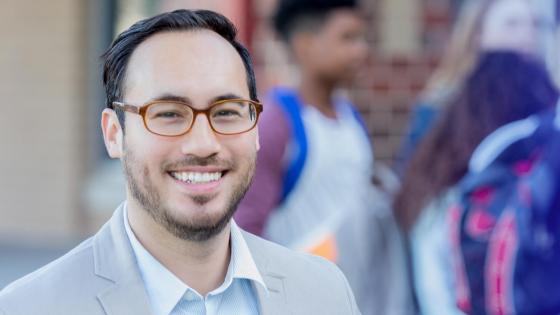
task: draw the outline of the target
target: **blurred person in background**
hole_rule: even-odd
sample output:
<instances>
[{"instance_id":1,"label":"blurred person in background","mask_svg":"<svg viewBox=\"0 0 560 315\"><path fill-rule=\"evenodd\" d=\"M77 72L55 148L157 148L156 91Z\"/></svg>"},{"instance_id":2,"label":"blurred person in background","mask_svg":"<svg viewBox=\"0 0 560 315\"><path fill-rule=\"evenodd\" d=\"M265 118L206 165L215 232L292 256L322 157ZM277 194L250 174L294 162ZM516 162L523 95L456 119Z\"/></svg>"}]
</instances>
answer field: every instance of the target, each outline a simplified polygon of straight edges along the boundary
<instances>
[{"instance_id":1,"label":"blurred person in background","mask_svg":"<svg viewBox=\"0 0 560 315\"><path fill-rule=\"evenodd\" d=\"M485 137L501 126L527 117L542 110L552 108L557 101L558 93L543 64L532 56L505 50L480 52L477 64L466 78L460 90L456 91L437 119L433 128L422 141L412 157L404 176L401 189L395 198L394 209L401 226L408 233L415 291L420 308L420 313L426 315L440 315L461 314L455 303L455 297L448 227L446 222L447 210L455 198L455 185L467 173L469 161L474 150Z\"/></svg>"},{"instance_id":2,"label":"blurred person in background","mask_svg":"<svg viewBox=\"0 0 560 315\"><path fill-rule=\"evenodd\" d=\"M465 2L461 9L449 42L441 62L427 83L425 88L413 108L408 133L404 139L401 151L396 162L396 170L400 175L404 171L417 146L430 129L441 111L462 88L466 78L472 71L473 67L477 66L480 52L504 49L536 56L540 56L539 29L542 18L536 13L532 0L470 0Z\"/></svg>"},{"instance_id":3,"label":"blurred person in background","mask_svg":"<svg viewBox=\"0 0 560 315\"><path fill-rule=\"evenodd\" d=\"M493 315L511 314L526 315L540 314L553 315L560 313L560 274L558 270L560 257L560 107L540 112L525 119L512 122L500 127L489 135L477 146L469 162L468 174L457 184L457 200L448 210L448 221L453 257L457 305L468 314Z\"/></svg>"},{"instance_id":4,"label":"blurred person in background","mask_svg":"<svg viewBox=\"0 0 560 315\"><path fill-rule=\"evenodd\" d=\"M366 38L366 24L357 2L352 0L280 0L274 16L274 28L286 44L299 70L300 82L295 88L277 87L271 90L264 102L266 108L259 126L261 143L254 182L241 204L235 217L240 226L252 232L291 248L320 255L336 262L348 278L363 314L405 314L408 306L407 283L401 241L385 195L375 190L372 184L373 166L373 154L366 129L353 105L338 92L349 86L365 63L368 53Z\"/></svg>"},{"instance_id":5,"label":"blurred person in background","mask_svg":"<svg viewBox=\"0 0 560 315\"><path fill-rule=\"evenodd\" d=\"M262 105L258 103L255 79L249 53L236 39L236 28L222 15L206 10L176 10L139 21L118 36L104 55L104 81L107 108L102 113L101 122L105 145L110 157L120 159L127 181L127 197L99 232L59 259L3 289L0 293L0 314L73 314L157 314L360 314L345 277L335 265L322 258L294 252L243 231L231 219L253 176L259 141L256 125Z\"/></svg>"}]
</instances>

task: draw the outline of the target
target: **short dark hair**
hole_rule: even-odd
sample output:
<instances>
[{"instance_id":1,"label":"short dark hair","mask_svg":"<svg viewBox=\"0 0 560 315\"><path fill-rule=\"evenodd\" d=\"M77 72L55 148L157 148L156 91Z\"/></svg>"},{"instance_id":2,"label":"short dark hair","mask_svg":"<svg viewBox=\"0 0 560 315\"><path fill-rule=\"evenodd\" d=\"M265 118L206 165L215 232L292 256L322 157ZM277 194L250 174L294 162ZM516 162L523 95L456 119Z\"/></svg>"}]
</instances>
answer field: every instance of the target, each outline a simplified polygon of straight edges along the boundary
<instances>
[{"instance_id":1,"label":"short dark hair","mask_svg":"<svg viewBox=\"0 0 560 315\"><path fill-rule=\"evenodd\" d=\"M236 28L224 15L208 10L188 10L182 9L164 13L139 21L123 32L116 38L108 49L102 56L104 62L103 73L103 82L106 94L106 107L111 108L114 101L122 101L124 94L124 82L129 59L136 47L152 35L162 32L183 31L205 29L215 32L229 42L239 54L243 62L247 76L247 82L251 100L257 100L257 92L255 76L249 52L236 38L237 32ZM122 127L124 130L124 114L121 110L117 112Z\"/></svg>"},{"instance_id":2,"label":"short dark hair","mask_svg":"<svg viewBox=\"0 0 560 315\"><path fill-rule=\"evenodd\" d=\"M322 26L328 14L335 10L344 9L356 9L358 5L356 0L280 0L273 18L274 20L274 29L285 41L289 41L294 33L303 30L312 30Z\"/></svg>"}]
</instances>

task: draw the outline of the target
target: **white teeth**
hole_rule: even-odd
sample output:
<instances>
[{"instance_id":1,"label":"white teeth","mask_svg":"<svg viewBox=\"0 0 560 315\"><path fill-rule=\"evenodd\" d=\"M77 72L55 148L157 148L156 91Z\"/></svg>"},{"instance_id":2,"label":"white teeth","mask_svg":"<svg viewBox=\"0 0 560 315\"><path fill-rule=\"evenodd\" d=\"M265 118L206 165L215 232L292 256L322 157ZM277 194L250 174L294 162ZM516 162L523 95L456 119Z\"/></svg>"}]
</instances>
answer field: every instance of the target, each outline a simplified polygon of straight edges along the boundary
<instances>
[{"instance_id":1,"label":"white teeth","mask_svg":"<svg viewBox=\"0 0 560 315\"><path fill-rule=\"evenodd\" d=\"M191 183L206 183L215 181L219 180L222 176L221 172L206 173L192 172L171 172L171 174L174 178L184 182Z\"/></svg>"}]
</instances>

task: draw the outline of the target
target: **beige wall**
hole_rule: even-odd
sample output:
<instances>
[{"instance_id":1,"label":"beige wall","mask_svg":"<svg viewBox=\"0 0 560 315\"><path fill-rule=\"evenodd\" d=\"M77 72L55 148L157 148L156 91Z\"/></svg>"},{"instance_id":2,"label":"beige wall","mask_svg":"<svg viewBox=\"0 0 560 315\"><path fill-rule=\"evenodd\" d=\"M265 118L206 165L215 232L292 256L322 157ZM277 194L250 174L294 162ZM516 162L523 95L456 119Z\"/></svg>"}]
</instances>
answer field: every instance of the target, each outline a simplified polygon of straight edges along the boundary
<instances>
[{"instance_id":1,"label":"beige wall","mask_svg":"<svg viewBox=\"0 0 560 315\"><path fill-rule=\"evenodd\" d=\"M422 29L421 20L421 1L415 0L386 0L384 1L379 1L379 6L380 12L377 14L380 39L377 49L385 55L389 55L412 56L421 53L421 33Z\"/></svg>"},{"instance_id":2,"label":"beige wall","mask_svg":"<svg viewBox=\"0 0 560 315\"><path fill-rule=\"evenodd\" d=\"M0 37L2 41L0 52L0 95L2 102L0 109L0 219L0 240L53 240L75 234L79 217L79 195L83 165L81 165L84 134L84 97L83 36L82 1L69 0L31 1L3 0L0 4Z\"/></svg>"}]
</instances>

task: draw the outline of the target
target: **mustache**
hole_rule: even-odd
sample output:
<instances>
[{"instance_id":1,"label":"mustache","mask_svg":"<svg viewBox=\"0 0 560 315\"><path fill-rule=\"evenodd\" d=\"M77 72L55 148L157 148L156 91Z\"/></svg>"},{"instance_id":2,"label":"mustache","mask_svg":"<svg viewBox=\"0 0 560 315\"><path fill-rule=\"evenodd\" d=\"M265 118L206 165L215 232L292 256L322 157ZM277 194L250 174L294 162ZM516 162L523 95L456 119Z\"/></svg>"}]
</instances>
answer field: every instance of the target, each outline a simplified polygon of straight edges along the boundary
<instances>
[{"instance_id":1,"label":"mustache","mask_svg":"<svg viewBox=\"0 0 560 315\"><path fill-rule=\"evenodd\" d=\"M221 159L214 155L212 156L206 157L188 156L180 160L176 161L168 162L164 163L161 167L162 172L175 169L183 168L195 166L212 166L225 169L233 169L235 165L232 161Z\"/></svg>"}]
</instances>

